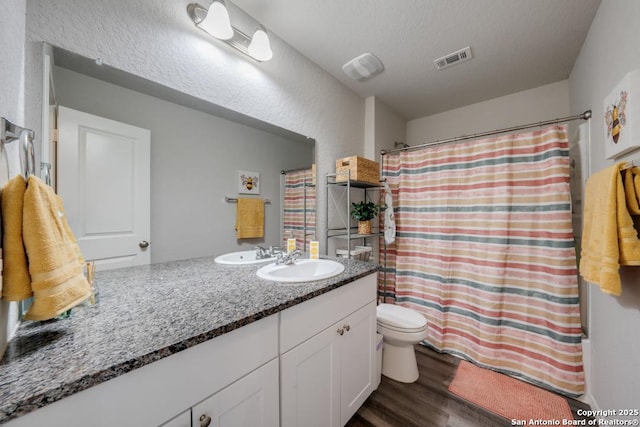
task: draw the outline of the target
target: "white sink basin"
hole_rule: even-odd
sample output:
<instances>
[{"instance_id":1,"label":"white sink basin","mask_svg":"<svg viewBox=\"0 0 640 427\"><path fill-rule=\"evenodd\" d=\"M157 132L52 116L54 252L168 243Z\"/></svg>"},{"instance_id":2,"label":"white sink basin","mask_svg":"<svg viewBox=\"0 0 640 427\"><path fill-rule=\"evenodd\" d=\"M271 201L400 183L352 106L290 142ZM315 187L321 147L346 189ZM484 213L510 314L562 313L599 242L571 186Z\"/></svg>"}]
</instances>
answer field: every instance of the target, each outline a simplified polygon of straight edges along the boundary
<instances>
[{"instance_id":1,"label":"white sink basin","mask_svg":"<svg viewBox=\"0 0 640 427\"><path fill-rule=\"evenodd\" d=\"M264 279L281 282L306 282L325 279L338 275L344 271L344 265L338 262L330 260L322 259L316 260L305 259L296 261L293 265L277 264L273 263L262 267L257 271L257 275Z\"/></svg>"},{"instance_id":2,"label":"white sink basin","mask_svg":"<svg viewBox=\"0 0 640 427\"><path fill-rule=\"evenodd\" d=\"M246 265L263 263L268 262L273 262L275 258L257 259L255 250L249 250L247 251L242 251L229 253L221 255L215 258L214 261L219 264L232 265Z\"/></svg>"}]
</instances>

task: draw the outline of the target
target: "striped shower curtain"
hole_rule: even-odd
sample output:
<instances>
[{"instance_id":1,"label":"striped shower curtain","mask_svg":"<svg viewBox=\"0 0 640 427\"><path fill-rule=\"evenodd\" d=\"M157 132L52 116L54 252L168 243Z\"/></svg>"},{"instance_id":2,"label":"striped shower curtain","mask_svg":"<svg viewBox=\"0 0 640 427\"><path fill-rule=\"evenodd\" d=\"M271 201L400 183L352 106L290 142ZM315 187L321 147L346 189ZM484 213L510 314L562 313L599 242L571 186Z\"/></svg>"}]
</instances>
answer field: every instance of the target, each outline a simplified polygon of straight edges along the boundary
<instances>
[{"instance_id":1,"label":"striped shower curtain","mask_svg":"<svg viewBox=\"0 0 640 427\"><path fill-rule=\"evenodd\" d=\"M312 169L305 169L286 172L284 179L283 214L283 238L282 247L285 248L287 239L291 232L296 239L297 249L304 250L308 250L310 241L314 236L315 231L316 213L315 209L316 201L316 190L313 182Z\"/></svg>"},{"instance_id":2,"label":"striped shower curtain","mask_svg":"<svg viewBox=\"0 0 640 427\"><path fill-rule=\"evenodd\" d=\"M553 126L542 130L420 149L386 156L383 174L391 186L394 201L397 239L388 249L387 294L399 304L423 312L428 319L429 335L425 343L439 351L455 354L482 366L502 372L566 395L581 395L584 388L576 263L570 206L568 141L565 126Z\"/></svg>"}]
</instances>

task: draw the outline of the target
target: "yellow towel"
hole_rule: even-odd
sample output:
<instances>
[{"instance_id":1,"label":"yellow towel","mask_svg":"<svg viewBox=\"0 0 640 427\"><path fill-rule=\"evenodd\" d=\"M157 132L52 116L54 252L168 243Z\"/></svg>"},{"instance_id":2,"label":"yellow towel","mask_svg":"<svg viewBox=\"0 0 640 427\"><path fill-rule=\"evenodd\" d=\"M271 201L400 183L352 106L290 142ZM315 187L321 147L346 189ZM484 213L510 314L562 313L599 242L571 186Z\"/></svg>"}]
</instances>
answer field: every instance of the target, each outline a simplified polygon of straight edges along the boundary
<instances>
[{"instance_id":1,"label":"yellow towel","mask_svg":"<svg viewBox=\"0 0 640 427\"><path fill-rule=\"evenodd\" d=\"M2 298L8 301L20 301L32 296L31 281L28 269L27 257L23 242L22 224L23 216L23 201L27 183L22 176L18 175L7 183L2 189L1 200L3 231L4 266L2 273L3 277Z\"/></svg>"},{"instance_id":2,"label":"yellow towel","mask_svg":"<svg viewBox=\"0 0 640 427\"><path fill-rule=\"evenodd\" d=\"M237 239L252 238L260 238L264 237L264 199L260 198L238 198L237 205L236 228L236 235Z\"/></svg>"},{"instance_id":3,"label":"yellow towel","mask_svg":"<svg viewBox=\"0 0 640 427\"><path fill-rule=\"evenodd\" d=\"M80 303L90 296L90 287L83 273L84 262L79 248L65 218L62 201L49 186L35 176L30 175L24 197L23 236L29 262L29 270L32 281L31 285L34 295L34 301L24 318L31 320L45 320L50 319Z\"/></svg>"},{"instance_id":4,"label":"yellow towel","mask_svg":"<svg viewBox=\"0 0 640 427\"><path fill-rule=\"evenodd\" d=\"M630 215L626 205L626 199L620 172L621 167L625 163L619 163L594 174L588 179L586 184L581 256L580 265L580 273L587 281L599 285L603 292L616 296L621 294L621 282L619 272L619 265L640 265L640 243Z\"/></svg>"},{"instance_id":5,"label":"yellow towel","mask_svg":"<svg viewBox=\"0 0 640 427\"><path fill-rule=\"evenodd\" d=\"M624 187L627 205L630 214L635 215L640 215L640 207L638 201L638 195L640 195L640 168L636 167L629 167L624 172Z\"/></svg>"}]
</instances>

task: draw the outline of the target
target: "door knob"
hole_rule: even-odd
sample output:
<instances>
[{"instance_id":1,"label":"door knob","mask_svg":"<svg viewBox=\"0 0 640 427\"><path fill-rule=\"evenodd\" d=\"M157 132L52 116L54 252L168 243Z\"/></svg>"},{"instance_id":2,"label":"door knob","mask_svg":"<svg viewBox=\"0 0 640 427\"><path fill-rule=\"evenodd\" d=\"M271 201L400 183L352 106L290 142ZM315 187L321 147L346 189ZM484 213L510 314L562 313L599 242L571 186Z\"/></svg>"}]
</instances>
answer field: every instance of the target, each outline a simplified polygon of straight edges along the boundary
<instances>
[{"instance_id":1,"label":"door knob","mask_svg":"<svg viewBox=\"0 0 640 427\"><path fill-rule=\"evenodd\" d=\"M139 242L139 247L142 249L146 249L151 244L148 241L144 240Z\"/></svg>"},{"instance_id":2,"label":"door knob","mask_svg":"<svg viewBox=\"0 0 640 427\"><path fill-rule=\"evenodd\" d=\"M344 333L344 329L342 328L338 328L336 332L340 335L342 336Z\"/></svg>"},{"instance_id":3,"label":"door knob","mask_svg":"<svg viewBox=\"0 0 640 427\"><path fill-rule=\"evenodd\" d=\"M211 417L205 414L203 414L199 417L200 425L202 427L207 427L210 425L211 421Z\"/></svg>"}]
</instances>

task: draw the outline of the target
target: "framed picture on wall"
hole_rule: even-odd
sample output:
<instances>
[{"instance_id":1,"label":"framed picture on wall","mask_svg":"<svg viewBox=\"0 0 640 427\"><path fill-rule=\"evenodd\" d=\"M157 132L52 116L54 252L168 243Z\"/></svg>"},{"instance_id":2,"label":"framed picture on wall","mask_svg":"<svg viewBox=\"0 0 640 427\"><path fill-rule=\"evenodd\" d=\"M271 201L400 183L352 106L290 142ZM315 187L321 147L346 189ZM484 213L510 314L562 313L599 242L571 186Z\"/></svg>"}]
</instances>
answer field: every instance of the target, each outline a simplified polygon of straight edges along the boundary
<instances>
[{"instance_id":1,"label":"framed picture on wall","mask_svg":"<svg viewBox=\"0 0 640 427\"><path fill-rule=\"evenodd\" d=\"M238 170L238 194L260 194L260 174L257 172Z\"/></svg>"},{"instance_id":2,"label":"framed picture on wall","mask_svg":"<svg viewBox=\"0 0 640 427\"><path fill-rule=\"evenodd\" d=\"M604 100L603 110L604 112L605 154L607 159L614 159L624 154L640 148L640 118L637 117L640 106L636 105L638 103L637 99L640 95L640 70L636 70L627 74L607 96Z\"/></svg>"}]
</instances>

